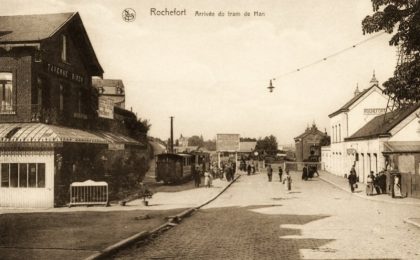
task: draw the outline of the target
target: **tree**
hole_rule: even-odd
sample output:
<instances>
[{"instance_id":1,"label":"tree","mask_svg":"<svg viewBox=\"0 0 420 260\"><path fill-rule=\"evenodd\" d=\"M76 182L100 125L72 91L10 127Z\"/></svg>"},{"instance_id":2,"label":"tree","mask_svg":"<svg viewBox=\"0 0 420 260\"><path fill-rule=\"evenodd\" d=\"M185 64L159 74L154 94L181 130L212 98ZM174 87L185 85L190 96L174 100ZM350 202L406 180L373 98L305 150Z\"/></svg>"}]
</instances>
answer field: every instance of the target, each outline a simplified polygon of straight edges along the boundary
<instances>
[{"instance_id":1,"label":"tree","mask_svg":"<svg viewBox=\"0 0 420 260\"><path fill-rule=\"evenodd\" d=\"M196 146L203 147L204 143L203 137L202 136L200 137L196 135L192 136L188 139L188 141L189 146Z\"/></svg>"},{"instance_id":2,"label":"tree","mask_svg":"<svg viewBox=\"0 0 420 260\"><path fill-rule=\"evenodd\" d=\"M204 146L207 150L211 151L215 151L216 149L216 141L214 140L209 140L204 142Z\"/></svg>"},{"instance_id":3,"label":"tree","mask_svg":"<svg viewBox=\"0 0 420 260\"><path fill-rule=\"evenodd\" d=\"M278 145L276 137L272 135L268 136L267 136L262 139L262 138L257 139L256 150L262 151L265 151L266 153L271 154L273 155L277 153L277 149Z\"/></svg>"},{"instance_id":4,"label":"tree","mask_svg":"<svg viewBox=\"0 0 420 260\"><path fill-rule=\"evenodd\" d=\"M383 85L385 89L384 93L394 97L398 106L415 103L420 101L420 0L372 0L374 14L366 16L362 22L363 34L369 34L381 31L391 34L396 30L389 43L392 46L398 46L401 53L406 58L400 60L394 72L393 77L389 78Z\"/></svg>"},{"instance_id":5,"label":"tree","mask_svg":"<svg viewBox=\"0 0 420 260\"><path fill-rule=\"evenodd\" d=\"M240 139L241 142L255 142L258 140L256 138L242 137Z\"/></svg>"}]
</instances>

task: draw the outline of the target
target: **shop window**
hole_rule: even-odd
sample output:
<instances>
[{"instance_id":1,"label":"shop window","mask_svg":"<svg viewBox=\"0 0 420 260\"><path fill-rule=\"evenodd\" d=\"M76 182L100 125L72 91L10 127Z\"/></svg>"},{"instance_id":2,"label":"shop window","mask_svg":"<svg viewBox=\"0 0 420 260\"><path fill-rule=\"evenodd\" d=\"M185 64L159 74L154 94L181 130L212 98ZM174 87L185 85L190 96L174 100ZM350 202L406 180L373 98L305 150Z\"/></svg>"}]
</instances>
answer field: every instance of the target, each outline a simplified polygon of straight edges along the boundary
<instances>
[{"instance_id":1,"label":"shop window","mask_svg":"<svg viewBox=\"0 0 420 260\"><path fill-rule=\"evenodd\" d=\"M46 187L45 186L45 164L43 163L38 163L37 180L37 187L42 188Z\"/></svg>"},{"instance_id":2,"label":"shop window","mask_svg":"<svg viewBox=\"0 0 420 260\"><path fill-rule=\"evenodd\" d=\"M36 169L36 165L35 163L31 163L29 164L28 181L28 187L36 187L37 182Z\"/></svg>"},{"instance_id":3,"label":"shop window","mask_svg":"<svg viewBox=\"0 0 420 260\"><path fill-rule=\"evenodd\" d=\"M28 185L28 168L26 163L22 164L19 164L19 187L27 187Z\"/></svg>"},{"instance_id":4,"label":"shop window","mask_svg":"<svg viewBox=\"0 0 420 260\"><path fill-rule=\"evenodd\" d=\"M18 165L17 163L14 163L10 164L10 187L18 187Z\"/></svg>"},{"instance_id":5,"label":"shop window","mask_svg":"<svg viewBox=\"0 0 420 260\"><path fill-rule=\"evenodd\" d=\"M18 187L22 188L31 187L45 188L45 163L37 163L4 163L0 165L1 169L0 171L1 175L1 187Z\"/></svg>"},{"instance_id":6,"label":"shop window","mask_svg":"<svg viewBox=\"0 0 420 260\"><path fill-rule=\"evenodd\" d=\"M9 164L5 163L1 164L1 187L9 187Z\"/></svg>"},{"instance_id":7,"label":"shop window","mask_svg":"<svg viewBox=\"0 0 420 260\"><path fill-rule=\"evenodd\" d=\"M13 77L12 73L8 72L0 72L0 113L11 113L15 111L13 101Z\"/></svg>"}]
</instances>

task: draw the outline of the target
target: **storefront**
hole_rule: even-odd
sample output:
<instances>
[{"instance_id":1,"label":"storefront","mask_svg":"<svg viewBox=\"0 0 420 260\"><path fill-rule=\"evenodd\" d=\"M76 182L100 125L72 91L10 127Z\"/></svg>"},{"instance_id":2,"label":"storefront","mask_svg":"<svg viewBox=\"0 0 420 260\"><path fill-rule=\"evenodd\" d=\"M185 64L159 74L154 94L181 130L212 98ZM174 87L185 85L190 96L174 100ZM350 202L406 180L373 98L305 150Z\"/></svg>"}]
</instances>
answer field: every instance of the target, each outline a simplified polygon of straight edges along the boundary
<instances>
[{"instance_id":1,"label":"storefront","mask_svg":"<svg viewBox=\"0 0 420 260\"><path fill-rule=\"evenodd\" d=\"M135 152L139 158L138 151L144 151L144 145L128 137L113 133L101 131L90 132L72 128L35 123L12 123L8 124L0 124L0 207L48 208L67 204L69 197L69 186L72 182L89 180L102 181L108 181L107 176L112 174L107 170L107 165L111 163L113 157L130 152Z\"/></svg>"}]
</instances>

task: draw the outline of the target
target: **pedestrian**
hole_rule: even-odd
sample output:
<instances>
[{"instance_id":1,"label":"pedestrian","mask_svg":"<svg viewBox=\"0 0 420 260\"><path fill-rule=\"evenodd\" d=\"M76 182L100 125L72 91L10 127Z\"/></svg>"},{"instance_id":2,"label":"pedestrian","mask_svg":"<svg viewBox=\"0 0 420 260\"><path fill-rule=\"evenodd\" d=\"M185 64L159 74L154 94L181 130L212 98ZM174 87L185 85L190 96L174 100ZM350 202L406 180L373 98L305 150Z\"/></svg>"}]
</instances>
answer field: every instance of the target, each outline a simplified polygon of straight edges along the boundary
<instances>
[{"instance_id":1,"label":"pedestrian","mask_svg":"<svg viewBox=\"0 0 420 260\"><path fill-rule=\"evenodd\" d=\"M230 182L232 178L232 172L231 172L232 170L230 166L231 165L226 165L225 169L226 173L225 172L226 178L226 180Z\"/></svg>"},{"instance_id":2,"label":"pedestrian","mask_svg":"<svg viewBox=\"0 0 420 260\"><path fill-rule=\"evenodd\" d=\"M302 171L302 180L306 180L304 181L308 180L308 170L306 164L305 164Z\"/></svg>"},{"instance_id":3,"label":"pedestrian","mask_svg":"<svg viewBox=\"0 0 420 260\"><path fill-rule=\"evenodd\" d=\"M369 196L373 195L374 188L374 184L375 180L374 173L375 172L371 171L367 178L366 193L367 196Z\"/></svg>"},{"instance_id":4,"label":"pedestrian","mask_svg":"<svg viewBox=\"0 0 420 260\"><path fill-rule=\"evenodd\" d=\"M396 174L395 176L394 174L394 181L393 198L402 198L401 187L401 176L400 174Z\"/></svg>"},{"instance_id":5,"label":"pedestrian","mask_svg":"<svg viewBox=\"0 0 420 260\"><path fill-rule=\"evenodd\" d=\"M279 181L282 182L282 178L283 170L281 166L279 166L278 171L279 169L278 175L279 173Z\"/></svg>"},{"instance_id":6,"label":"pedestrian","mask_svg":"<svg viewBox=\"0 0 420 260\"><path fill-rule=\"evenodd\" d=\"M351 191L353 193L355 188L357 188L357 183L356 185L357 179L357 177L356 172L354 168L354 167L353 165L350 171L350 175L349 173L348 179Z\"/></svg>"},{"instance_id":7,"label":"pedestrian","mask_svg":"<svg viewBox=\"0 0 420 260\"><path fill-rule=\"evenodd\" d=\"M292 180L291 175L290 177L289 172L290 171L286 170L286 175L283 181L284 186L285 184L285 190L286 188L289 192L291 190L291 186Z\"/></svg>"},{"instance_id":8,"label":"pedestrian","mask_svg":"<svg viewBox=\"0 0 420 260\"><path fill-rule=\"evenodd\" d=\"M273 171L270 164L267 166L267 170L268 180L270 183L272 180L272 171Z\"/></svg>"},{"instance_id":9,"label":"pedestrian","mask_svg":"<svg viewBox=\"0 0 420 260\"><path fill-rule=\"evenodd\" d=\"M247 175L250 175L252 170L252 167L250 163L248 161L247 168Z\"/></svg>"},{"instance_id":10,"label":"pedestrian","mask_svg":"<svg viewBox=\"0 0 420 260\"><path fill-rule=\"evenodd\" d=\"M209 172L207 171L205 171L204 176L204 186L208 188L211 187L211 176Z\"/></svg>"},{"instance_id":11,"label":"pedestrian","mask_svg":"<svg viewBox=\"0 0 420 260\"><path fill-rule=\"evenodd\" d=\"M251 168L252 174L255 174L256 171L254 161L252 161L251 164Z\"/></svg>"},{"instance_id":12,"label":"pedestrian","mask_svg":"<svg viewBox=\"0 0 420 260\"><path fill-rule=\"evenodd\" d=\"M195 187L197 187L197 189L200 185L201 179L201 168L198 164L193 173L194 177Z\"/></svg>"}]
</instances>

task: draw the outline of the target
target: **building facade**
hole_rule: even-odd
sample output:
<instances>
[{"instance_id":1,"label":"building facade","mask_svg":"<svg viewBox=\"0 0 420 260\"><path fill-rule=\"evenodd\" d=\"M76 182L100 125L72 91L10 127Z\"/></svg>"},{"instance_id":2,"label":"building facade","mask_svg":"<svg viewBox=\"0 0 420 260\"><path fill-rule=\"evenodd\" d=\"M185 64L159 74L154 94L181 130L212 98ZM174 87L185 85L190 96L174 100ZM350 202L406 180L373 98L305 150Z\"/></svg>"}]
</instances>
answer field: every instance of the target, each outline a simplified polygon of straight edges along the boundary
<instances>
[{"instance_id":1,"label":"building facade","mask_svg":"<svg viewBox=\"0 0 420 260\"><path fill-rule=\"evenodd\" d=\"M378 164L378 168L383 167L383 158L381 155L378 140L371 141L360 143L356 143L346 142L346 138L350 137L372 119L377 116L385 113L388 97L382 93L383 90L379 87L379 83L374 74L367 88L360 92L357 86L353 98L336 111L329 115L330 120L331 142L330 146L323 146L321 153L322 161L326 170L336 175L343 176L348 173L352 165L356 165L356 171L361 173L361 180L367 179L367 168L359 163L359 160L372 161L374 165Z\"/></svg>"},{"instance_id":2,"label":"building facade","mask_svg":"<svg viewBox=\"0 0 420 260\"><path fill-rule=\"evenodd\" d=\"M311 161L316 162L320 161L321 157L321 148L324 143L328 141L329 138L327 134L318 130L318 129L314 122L311 127L307 127L304 133L294 138L295 142L295 146L296 162L302 162Z\"/></svg>"},{"instance_id":3,"label":"building facade","mask_svg":"<svg viewBox=\"0 0 420 260\"><path fill-rule=\"evenodd\" d=\"M98 90L99 96L99 102L106 102L109 100L113 105L123 109L125 109L125 88L122 79L103 79L95 76L92 80L92 86Z\"/></svg>"},{"instance_id":4,"label":"building facade","mask_svg":"<svg viewBox=\"0 0 420 260\"><path fill-rule=\"evenodd\" d=\"M112 178L107 178L111 169L111 163L115 158L122 161L128 158L135 158L130 161L141 163L139 151L145 151L145 146L136 140L117 131L105 126L118 124L115 120L106 124L101 123L98 117L98 92L92 85L92 76L102 76L103 72L78 13L60 13L60 14L0 16L0 179L0 207L50 207L67 204L69 197L69 183L91 179L101 181L106 180L112 184Z\"/></svg>"}]
</instances>

